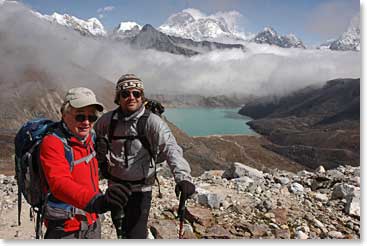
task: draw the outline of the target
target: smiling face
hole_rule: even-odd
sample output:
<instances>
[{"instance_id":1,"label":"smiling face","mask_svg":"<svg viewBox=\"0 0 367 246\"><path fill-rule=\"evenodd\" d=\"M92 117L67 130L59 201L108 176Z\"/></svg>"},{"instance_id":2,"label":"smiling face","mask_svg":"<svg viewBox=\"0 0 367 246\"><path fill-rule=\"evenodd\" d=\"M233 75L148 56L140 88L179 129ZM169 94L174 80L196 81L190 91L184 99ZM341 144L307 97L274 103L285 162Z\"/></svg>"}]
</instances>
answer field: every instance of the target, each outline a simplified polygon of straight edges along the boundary
<instances>
[{"instance_id":1,"label":"smiling face","mask_svg":"<svg viewBox=\"0 0 367 246\"><path fill-rule=\"evenodd\" d=\"M133 113L139 109L143 103L143 95L141 90L133 88L129 88L131 89L126 89L121 91L120 93L119 100L120 106L123 112Z\"/></svg>"},{"instance_id":2,"label":"smiling face","mask_svg":"<svg viewBox=\"0 0 367 246\"><path fill-rule=\"evenodd\" d=\"M96 106L92 105L81 108L75 108L70 106L63 114L63 119L69 130L74 134L79 137L84 138L88 136L90 132L93 127L93 125L97 118L96 110Z\"/></svg>"}]
</instances>

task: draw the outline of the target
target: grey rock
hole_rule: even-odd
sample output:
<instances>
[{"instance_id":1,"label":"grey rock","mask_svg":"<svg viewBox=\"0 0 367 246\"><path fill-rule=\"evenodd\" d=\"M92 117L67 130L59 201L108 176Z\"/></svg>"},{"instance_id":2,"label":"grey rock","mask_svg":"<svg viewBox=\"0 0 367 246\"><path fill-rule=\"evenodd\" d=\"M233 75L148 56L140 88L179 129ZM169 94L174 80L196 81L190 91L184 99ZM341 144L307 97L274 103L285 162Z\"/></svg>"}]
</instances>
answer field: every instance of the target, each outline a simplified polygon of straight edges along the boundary
<instances>
[{"instance_id":1,"label":"grey rock","mask_svg":"<svg viewBox=\"0 0 367 246\"><path fill-rule=\"evenodd\" d=\"M225 194L221 194L210 192L206 190L199 188L195 191L197 191L197 202L202 205L207 206L211 208L218 208L222 206L226 196Z\"/></svg>"},{"instance_id":2,"label":"grey rock","mask_svg":"<svg viewBox=\"0 0 367 246\"><path fill-rule=\"evenodd\" d=\"M327 176L332 179L335 180L342 180L344 176L345 175L341 172L335 169L330 169L332 170L327 170L326 172L326 176Z\"/></svg>"},{"instance_id":3,"label":"grey rock","mask_svg":"<svg viewBox=\"0 0 367 246\"><path fill-rule=\"evenodd\" d=\"M232 179L234 180L232 181L237 182L235 183L243 187L244 188L248 187L249 185L254 183L254 180L246 176L242 177Z\"/></svg>"},{"instance_id":4,"label":"grey rock","mask_svg":"<svg viewBox=\"0 0 367 246\"><path fill-rule=\"evenodd\" d=\"M296 182L295 182L291 184L289 188L289 191L293 193L303 193L304 191L304 187L300 184Z\"/></svg>"},{"instance_id":5,"label":"grey rock","mask_svg":"<svg viewBox=\"0 0 367 246\"><path fill-rule=\"evenodd\" d=\"M302 231L296 231L295 234L295 239L299 239L304 240L308 239L308 235Z\"/></svg>"},{"instance_id":6,"label":"grey rock","mask_svg":"<svg viewBox=\"0 0 367 246\"><path fill-rule=\"evenodd\" d=\"M289 178L285 177L274 177L274 181L277 183L279 183L283 185L287 185L290 181Z\"/></svg>"},{"instance_id":7,"label":"grey rock","mask_svg":"<svg viewBox=\"0 0 367 246\"><path fill-rule=\"evenodd\" d=\"M321 165L315 170L315 172L320 173L325 173L326 172L325 168Z\"/></svg>"},{"instance_id":8,"label":"grey rock","mask_svg":"<svg viewBox=\"0 0 367 246\"><path fill-rule=\"evenodd\" d=\"M324 202L328 201L328 196L326 194L316 193L315 195L315 199L319 200L320 201Z\"/></svg>"},{"instance_id":9,"label":"grey rock","mask_svg":"<svg viewBox=\"0 0 367 246\"><path fill-rule=\"evenodd\" d=\"M222 176L224 178L230 179L237 178L245 176L251 177L249 178L253 179L263 179L263 173L260 171L256 169L240 163L236 162L234 162L231 166L231 167L226 170L225 171Z\"/></svg>"},{"instance_id":10,"label":"grey rock","mask_svg":"<svg viewBox=\"0 0 367 246\"><path fill-rule=\"evenodd\" d=\"M345 212L350 215L360 216L360 191L358 190L350 194L346 197L347 202L345 206Z\"/></svg>"},{"instance_id":11,"label":"grey rock","mask_svg":"<svg viewBox=\"0 0 367 246\"><path fill-rule=\"evenodd\" d=\"M331 199L342 199L353 193L356 189L356 187L348 184L342 183L338 183L334 185L332 192Z\"/></svg>"}]
</instances>

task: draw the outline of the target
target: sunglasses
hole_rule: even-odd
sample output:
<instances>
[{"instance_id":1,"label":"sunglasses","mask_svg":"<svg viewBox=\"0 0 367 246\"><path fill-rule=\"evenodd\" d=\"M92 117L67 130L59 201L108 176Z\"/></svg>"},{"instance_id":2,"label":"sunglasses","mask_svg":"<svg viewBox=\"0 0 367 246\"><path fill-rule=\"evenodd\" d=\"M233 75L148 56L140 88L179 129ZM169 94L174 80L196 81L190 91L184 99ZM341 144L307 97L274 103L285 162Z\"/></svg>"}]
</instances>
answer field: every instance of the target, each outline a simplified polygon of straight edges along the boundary
<instances>
[{"instance_id":1,"label":"sunglasses","mask_svg":"<svg viewBox=\"0 0 367 246\"><path fill-rule=\"evenodd\" d=\"M96 121L98 118L98 116L96 115L89 115L87 116L83 114L79 114L75 116L75 120L78 122L84 122L87 118L88 120L88 121L92 123Z\"/></svg>"},{"instance_id":2,"label":"sunglasses","mask_svg":"<svg viewBox=\"0 0 367 246\"><path fill-rule=\"evenodd\" d=\"M142 94L140 91L133 91L131 92L127 90L124 90L120 92L121 97L125 98L124 99L129 97L131 93L135 98L140 98Z\"/></svg>"}]
</instances>

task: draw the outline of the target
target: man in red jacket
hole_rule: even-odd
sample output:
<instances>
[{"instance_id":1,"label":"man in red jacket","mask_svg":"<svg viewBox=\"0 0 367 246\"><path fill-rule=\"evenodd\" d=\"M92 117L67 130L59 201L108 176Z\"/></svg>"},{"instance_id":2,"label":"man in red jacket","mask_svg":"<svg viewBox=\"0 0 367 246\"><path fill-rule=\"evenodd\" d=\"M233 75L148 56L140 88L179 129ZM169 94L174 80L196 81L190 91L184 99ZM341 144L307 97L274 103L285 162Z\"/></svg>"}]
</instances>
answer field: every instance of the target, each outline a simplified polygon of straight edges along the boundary
<instances>
[{"instance_id":1,"label":"man in red jacket","mask_svg":"<svg viewBox=\"0 0 367 246\"><path fill-rule=\"evenodd\" d=\"M80 87L71 89L67 92L61 109L62 119L56 129L50 134L44 137L40 150L40 159L49 191L45 208L44 216L47 229L45 236L46 239L83 238L90 238L97 239L101 238L101 225L99 219L98 214L120 209L126 204L131 192L129 187L119 184L109 187L103 195L98 188L98 163L95 155L93 137L93 124L98 119L97 112L103 112L103 105L97 101L95 95L90 89Z\"/></svg>"}]
</instances>

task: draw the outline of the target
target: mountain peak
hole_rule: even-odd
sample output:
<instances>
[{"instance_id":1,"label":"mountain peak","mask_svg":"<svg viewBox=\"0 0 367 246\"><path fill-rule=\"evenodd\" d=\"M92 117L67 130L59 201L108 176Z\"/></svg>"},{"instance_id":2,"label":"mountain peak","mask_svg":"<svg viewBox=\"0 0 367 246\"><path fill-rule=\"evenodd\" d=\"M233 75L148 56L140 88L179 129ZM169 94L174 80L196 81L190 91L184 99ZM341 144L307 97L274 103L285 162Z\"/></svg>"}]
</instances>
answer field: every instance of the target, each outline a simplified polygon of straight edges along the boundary
<instances>
[{"instance_id":1,"label":"mountain peak","mask_svg":"<svg viewBox=\"0 0 367 246\"><path fill-rule=\"evenodd\" d=\"M236 29L235 20L241 15L237 12L222 12L207 16L197 9L186 9L170 16L165 23L161 25L158 29L164 33L173 36L191 39L195 41L201 41L205 40L214 41L218 41L223 39L238 40L244 40L245 34L242 33L235 30Z\"/></svg>"},{"instance_id":2,"label":"mountain peak","mask_svg":"<svg viewBox=\"0 0 367 246\"><path fill-rule=\"evenodd\" d=\"M263 32L267 32L271 34L273 36L278 36L277 32L270 26L266 27L263 29Z\"/></svg>"},{"instance_id":3,"label":"mountain peak","mask_svg":"<svg viewBox=\"0 0 367 246\"><path fill-rule=\"evenodd\" d=\"M107 33L104 28L102 24L98 19L94 17L90 18L86 21L70 15L68 14L60 14L56 12L55 12L51 15L44 15L40 14L40 17L47 20L47 21L57 23L66 27L71 28L79 32L83 35L90 36L107 36Z\"/></svg>"},{"instance_id":4,"label":"mountain peak","mask_svg":"<svg viewBox=\"0 0 367 246\"><path fill-rule=\"evenodd\" d=\"M127 37L132 37L138 34L142 28L143 27L135 22L129 21L125 22L120 22L118 26L114 28L112 35L112 38L117 40L121 40Z\"/></svg>"},{"instance_id":5,"label":"mountain peak","mask_svg":"<svg viewBox=\"0 0 367 246\"><path fill-rule=\"evenodd\" d=\"M330 44L330 49L335 50L340 50L345 51L350 50L359 51L360 49L360 15L358 14L352 18L348 27L347 31L342 34L338 39Z\"/></svg>"},{"instance_id":6,"label":"mountain peak","mask_svg":"<svg viewBox=\"0 0 367 246\"><path fill-rule=\"evenodd\" d=\"M261 44L266 44L275 45L284 48L305 48L305 47L300 39L298 38L293 34L289 34L284 36L278 35L274 28L273 28L269 26L264 28L262 32L258 33L251 41Z\"/></svg>"},{"instance_id":7,"label":"mountain peak","mask_svg":"<svg viewBox=\"0 0 367 246\"><path fill-rule=\"evenodd\" d=\"M149 24L145 24L142 29L142 31L146 32L147 31L158 32L153 26Z\"/></svg>"}]
</instances>

